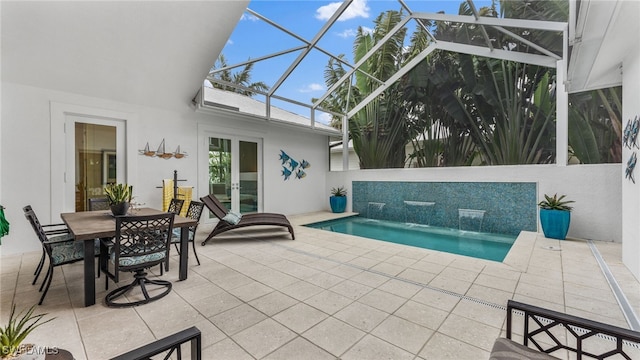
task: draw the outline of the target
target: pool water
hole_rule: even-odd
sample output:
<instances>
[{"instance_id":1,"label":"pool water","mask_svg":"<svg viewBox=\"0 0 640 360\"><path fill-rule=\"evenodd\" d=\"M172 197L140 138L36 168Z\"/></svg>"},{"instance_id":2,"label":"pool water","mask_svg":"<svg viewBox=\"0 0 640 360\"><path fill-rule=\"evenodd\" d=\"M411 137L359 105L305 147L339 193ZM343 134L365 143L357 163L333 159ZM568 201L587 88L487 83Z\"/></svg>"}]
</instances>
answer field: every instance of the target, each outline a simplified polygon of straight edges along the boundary
<instances>
[{"instance_id":1,"label":"pool water","mask_svg":"<svg viewBox=\"0 0 640 360\"><path fill-rule=\"evenodd\" d=\"M500 262L505 258L517 236L467 231L422 225L370 219L357 216L343 218L306 225L308 227L369 238L384 241L440 251Z\"/></svg>"}]
</instances>

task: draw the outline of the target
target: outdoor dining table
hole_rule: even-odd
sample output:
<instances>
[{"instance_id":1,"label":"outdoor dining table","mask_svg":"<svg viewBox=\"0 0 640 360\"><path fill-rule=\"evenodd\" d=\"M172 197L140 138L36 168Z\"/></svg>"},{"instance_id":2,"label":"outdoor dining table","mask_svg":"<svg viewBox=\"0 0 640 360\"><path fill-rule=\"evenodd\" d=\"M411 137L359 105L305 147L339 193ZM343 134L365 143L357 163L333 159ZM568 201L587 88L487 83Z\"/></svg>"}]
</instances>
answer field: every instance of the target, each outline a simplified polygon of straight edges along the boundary
<instances>
[{"instance_id":1,"label":"outdoor dining table","mask_svg":"<svg viewBox=\"0 0 640 360\"><path fill-rule=\"evenodd\" d=\"M100 210L96 211L88 211L68 213L62 213L61 217L76 241L84 241L84 288L85 306L90 306L95 304L95 263L94 239L101 238L115 237L116 233L116 225L115 218L110 211ZM198 221L175 214L173 228L181 228L180 247L179 276L179 280L187 280L188 266L188 227L196 225ZM162 211L150 208L141 208L130 211L130 215L151 215L163 213Z\"/></svg>"}]
</instances>

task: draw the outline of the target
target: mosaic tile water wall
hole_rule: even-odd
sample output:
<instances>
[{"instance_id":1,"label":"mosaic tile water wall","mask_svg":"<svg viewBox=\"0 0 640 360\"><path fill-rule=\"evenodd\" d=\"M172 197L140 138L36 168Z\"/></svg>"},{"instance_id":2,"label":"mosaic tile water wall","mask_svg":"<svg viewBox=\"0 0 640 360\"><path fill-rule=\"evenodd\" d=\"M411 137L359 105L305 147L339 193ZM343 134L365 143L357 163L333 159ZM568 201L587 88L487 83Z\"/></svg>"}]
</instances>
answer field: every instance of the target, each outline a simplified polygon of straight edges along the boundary
<instances>
[{"instance_id":1,"label":"mosaic tile water wall","mask_svg":"<svg viewBox=\"0 0 640 360\"><path fill-rule=\"evenodd\" d=\"M409 222L450 228L469 227L462 229L504 234L517 235L521 231L537 231L537 206L536 183L478 182L396 182L374 181L353 181L352 188L353 211L365 217L402 222ZM478 211L468 211L460 218L458 209L480 210Z\"/></svg>"}]
</instances>

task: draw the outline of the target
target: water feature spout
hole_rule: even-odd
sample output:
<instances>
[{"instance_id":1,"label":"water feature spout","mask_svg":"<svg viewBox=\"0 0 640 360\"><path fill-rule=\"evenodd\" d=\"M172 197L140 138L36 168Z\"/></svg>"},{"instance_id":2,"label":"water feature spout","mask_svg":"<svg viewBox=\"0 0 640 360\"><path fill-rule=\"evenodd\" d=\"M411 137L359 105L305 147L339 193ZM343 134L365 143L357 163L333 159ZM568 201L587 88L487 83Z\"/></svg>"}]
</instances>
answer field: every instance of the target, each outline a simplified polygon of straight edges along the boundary
<instances>
[{"instance_id":1,"label":"water feature spout","mask_svg":"<svg viewBox=\"0 0 640 360\"><path fill-rule=\"evenodd\" d=\"M430 225L431 221L432 214L436 203L434 202L412 201L404 201L405 209L405 223L417 224Z\"/></svg>"},{"instance_id":2,"label":"water feature spout","mask_svg":"<svg viewBox=\"0 0 640 360\"><path fill-rule=\"evenodd\" d=\"M376 219L381 219L383 211L383 209L386 204L387 203L375 202L368 202L367 214L367 218Z\"/></svg>"},{"instance_id":3,"label":"water feature spout","mask_svg":"<svg viewBox=\"0 0 640 360\"><path fill-rule=\"evenodd\" d=\"M486 210L464 209L458 209L459 219L459 230L475 231L480 232L482 229L482 225Z\"/></svg>"}]
</instances>

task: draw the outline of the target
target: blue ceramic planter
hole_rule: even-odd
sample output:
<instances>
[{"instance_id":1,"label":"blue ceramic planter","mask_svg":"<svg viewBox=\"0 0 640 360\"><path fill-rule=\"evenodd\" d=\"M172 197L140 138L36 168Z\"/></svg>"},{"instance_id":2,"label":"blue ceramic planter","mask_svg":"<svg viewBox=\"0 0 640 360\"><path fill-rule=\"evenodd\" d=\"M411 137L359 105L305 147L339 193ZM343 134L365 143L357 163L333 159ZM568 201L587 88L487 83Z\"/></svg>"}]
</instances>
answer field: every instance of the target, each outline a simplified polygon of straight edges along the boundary
<instances>
[{"instance_id":1,"label":"blue ceramic planter","mask_svg":"<svg viewBox=\"0 0 640 360\"><path fill-rule=\"evenodd\" d=\"M347 198L346 196L330 196L330 203L331 209L333 213L342 213L344 212L346 208Z\"/></svg>"},{"instance_id":2,"label":"blue ceramic planter","mask_svg":"<svg viewBox=\"0 0 640 360\"><path fill-rule=\"evenodd\" d=\"M566 238L570 224L570 217L571 213L570 211L556 210L540 209L540 220L545 237L563 240Z\"/></svg>"}]
</instances>

